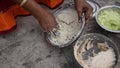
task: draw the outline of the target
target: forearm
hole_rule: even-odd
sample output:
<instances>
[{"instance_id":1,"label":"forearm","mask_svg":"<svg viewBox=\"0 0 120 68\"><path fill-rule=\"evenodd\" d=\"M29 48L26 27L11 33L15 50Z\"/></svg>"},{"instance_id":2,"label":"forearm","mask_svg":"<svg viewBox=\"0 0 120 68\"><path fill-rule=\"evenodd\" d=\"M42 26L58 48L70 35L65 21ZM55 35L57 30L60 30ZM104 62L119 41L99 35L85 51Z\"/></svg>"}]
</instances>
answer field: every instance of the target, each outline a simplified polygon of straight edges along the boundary
<instances>
[{"instance_id":1,"label":"forearm","mask_svg":"<svg viewBox=\"0 0 120 68\"><path fill-rule=\"evenodd\" d=\"M38 3L33 0L27 0L27 1L22 7L26 9L28 11L34 16L37 18L41 16L41 14L42 16L45 10L38 4ZM17 3L19 4L24 0L13 0Z\"/></svg>"}]
</instances>

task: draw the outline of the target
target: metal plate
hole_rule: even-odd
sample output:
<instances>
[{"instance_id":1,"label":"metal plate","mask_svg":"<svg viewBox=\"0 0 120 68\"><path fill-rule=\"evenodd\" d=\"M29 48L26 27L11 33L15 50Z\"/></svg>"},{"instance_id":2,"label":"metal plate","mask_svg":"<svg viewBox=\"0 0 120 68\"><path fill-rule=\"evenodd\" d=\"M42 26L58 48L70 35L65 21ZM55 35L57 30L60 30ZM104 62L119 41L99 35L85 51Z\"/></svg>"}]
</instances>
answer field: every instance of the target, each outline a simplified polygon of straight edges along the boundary
<instances>
[{"instance_id":1,"label":"metal plate","mask_svg":"<svg viewBox=\"0 0 120 68\"><path fill-rule=\"evenodd\" d=\"M54 43L51 39L49 34L46 35L46 38L49 43L54 46L56 46L60 48L68 46L73 43L73 42L77 40L77 39L81 34L83 30L85 23L86 22L82 23L78 22L80 21L77 22L81 24L80 27L80 28L77 34L75 35L77 36L73 36L75 37L68 42L62 45L58 45ZM69 9L74 9L75 11L74 4L72 3L68 4L65 4L59 8L58 9L58 10L54 12L54 15L55 17L59 15L60 13L66 9L71 8Z\"/></svg>"}]
</instances>

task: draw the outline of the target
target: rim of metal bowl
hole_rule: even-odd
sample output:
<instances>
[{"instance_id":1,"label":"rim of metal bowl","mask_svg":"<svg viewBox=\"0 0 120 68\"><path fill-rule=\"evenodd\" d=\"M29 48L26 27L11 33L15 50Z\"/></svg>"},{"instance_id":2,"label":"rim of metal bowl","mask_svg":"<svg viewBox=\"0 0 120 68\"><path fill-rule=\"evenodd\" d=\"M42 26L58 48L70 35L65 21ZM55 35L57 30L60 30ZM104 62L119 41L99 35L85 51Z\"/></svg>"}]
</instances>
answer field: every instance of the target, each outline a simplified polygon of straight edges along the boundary
<instances>
[{"instance_id":1,"label":"rim of metal bowl","mask_svg":"<svg viewBox=\"0 0 120 68\"><path fill-rule=\"evenodd\" d=\"M116 33L120 33L120 30L111 30L107 28L100 24L98 20L98 16L101 11L105 9L112 8L116 8L120 9L120 6L115 5L111 5L109 6L105 6L99 9L96 13L95 18L97 22L98 25L104 29L110 32Z\"/></svg>"},{"instance_id":2,"label":"rim of metal bowl","mask_svg":"<svg viewBox=\"0 0 120 68\"><path fill-rule=\"evenodd\" d=\"M90 39L90 36L94 36L92 38L99 36L98 37L101 37L104 38L104 40L105 42L109 41L111 43L113 44L113 48L112 45L109 45L110 47L112 47L112 49L113 49L116 56L116 61L114 67L116 67L116 64L117 64L120 57L120 55L119 55L120 53L119 53L119 50L116 44L114 43L113 40L110 39L110 38L104 35L101 34L98 34L98 33L89 33L89 34L82 35L82 36L78 38L77 42L76 42L74 47L79 46L77 45L79 41L81 41L82 38L84 39L84 38L89 36ZM78 60L76 59L76 57L75 57L75 60L78 62L78 64L79 64ZM74 56L75 56L75 53L74 53ZM114 47L116 47L114 48ZM79 45L80 46L80 45ZM74 50L73 50L74 51Z\"/></svg>"},{"instance_id":3,"label":"rim of metal bowl","mask_svg":"<svg viewBox=\"0 0 120 68\"><path fill-rule=\"evenodd\" d=\"M70 41L62 45L57 45L52 42L48 34L46 34L47 38L47 40L51 45L56 46L60 48L68 46L71 44L76 40L77 40L77 39L81 34L83 30L84 29L85 23L82 22L81 25L79 32L75 35L77 36L73 36L75 37ZM59 7L61 8L54 12L55 17L58 13L59 13L61 12L59 11L70 8L74 9L73 6L74 8L73 4L74 5L72 2L71 4L67 4L63 5L66 7L61 6L63 7ZM79 20L78 23L80 23Z\"/></svg>"}]
</instances>

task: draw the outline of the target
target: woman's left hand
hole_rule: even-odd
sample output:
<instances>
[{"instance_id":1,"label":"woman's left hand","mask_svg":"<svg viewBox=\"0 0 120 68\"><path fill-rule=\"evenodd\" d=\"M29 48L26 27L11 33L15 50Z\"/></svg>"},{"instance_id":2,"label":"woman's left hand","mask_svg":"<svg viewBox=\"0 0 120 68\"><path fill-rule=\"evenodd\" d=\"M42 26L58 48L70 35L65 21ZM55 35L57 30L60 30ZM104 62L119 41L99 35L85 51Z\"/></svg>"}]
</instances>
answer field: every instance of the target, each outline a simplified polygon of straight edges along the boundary
<instances>
[{"instance_id":1,"label":"woman's left hand","mask_svg":"<svg viewBox=\"0 0 120 68\"><path fill-rule=\"evenodd\" d=\"M86 23L88 23L91 17L93 10L94 9L90 6L91 5L87 3L86 0L75 0L75 4L78 14L80 20L82 16L83 11L84 13L85 11L86 19Z\"/></svg>"}]
</instances>

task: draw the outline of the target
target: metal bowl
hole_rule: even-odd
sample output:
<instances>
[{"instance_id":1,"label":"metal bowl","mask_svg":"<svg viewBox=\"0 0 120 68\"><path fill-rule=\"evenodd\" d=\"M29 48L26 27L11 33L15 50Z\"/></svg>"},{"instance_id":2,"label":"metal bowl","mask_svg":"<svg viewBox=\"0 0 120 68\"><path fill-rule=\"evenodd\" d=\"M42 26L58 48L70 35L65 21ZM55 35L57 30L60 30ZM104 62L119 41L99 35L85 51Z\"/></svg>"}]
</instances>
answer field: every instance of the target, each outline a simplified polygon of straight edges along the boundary
<instances>
[{"instance_id":1,"label":"metal bowl","mask_svg":"<svg viewBox=\"0 0 120 68\"><path fill-rule=\"evenodd\" d=\"M110 32L116 33L120 33L120 30L111 30L107 28L103 25L102 25L98 19L98 17L101 11L103 11L110 8L112 9L115 8L119 10L120 10L120 6L112 5L110 6L105 6L99 9L96 13L95 18L99 26L106 30Z\"/></svg>"},{"instance_id":2,"label":"metal bowl","mask_svg":"<svg viewBox=\"0 0 120 68\"><path fill-rule=\"evenodd\" d=\"M85 23L80 23L79 21L77 22L81 24L79 30L79 32L75 35L73 39L63 45L58 45L54 43L51 39L49 34L44 35L46 36L46 38L47 42L51 44L52 46L56 46L60 48L65 47L73 43L81 34L84 27ZM64 10L68 8L73 9L75 10L74 5L73 3L69 3L71 4L66 4L58 8L57 11L54 12L54 16L56 17L58 15Z\"/></svg>"},{"instance_id":3,"label":"metal bowl","mask_svg":"<svg viewBox=\"0 0 120 68\"><path fill-rule=\"evenodd\" d=\"M105 36L100 34L94 33L89 33L91 34L87 34L80 37L75 44L74 49L74 54L76 61L77 59L78 64L82 65L79 63L79 61L76 56L75 53L76 55L77 51L76 47L78 47L78 48L82 46L81 44L83 44L80 42L86 41L88 39L93 39L95 42L100 43L104 43L104 42L108 44L110 48L111 47L114 51L116 56L116 62L114 66L117 64L119 57L119 52L118 48L114 42L112 40Z\"/></svg>"}]
</instances>

